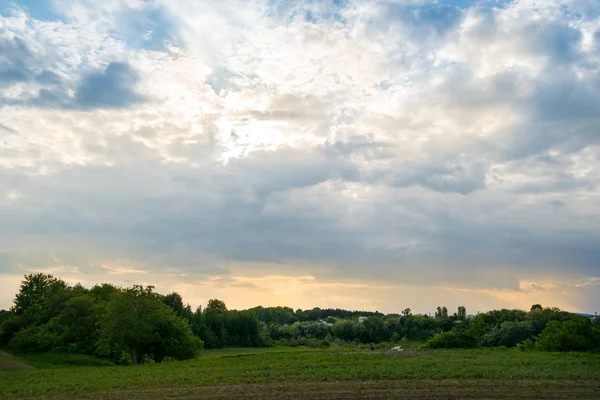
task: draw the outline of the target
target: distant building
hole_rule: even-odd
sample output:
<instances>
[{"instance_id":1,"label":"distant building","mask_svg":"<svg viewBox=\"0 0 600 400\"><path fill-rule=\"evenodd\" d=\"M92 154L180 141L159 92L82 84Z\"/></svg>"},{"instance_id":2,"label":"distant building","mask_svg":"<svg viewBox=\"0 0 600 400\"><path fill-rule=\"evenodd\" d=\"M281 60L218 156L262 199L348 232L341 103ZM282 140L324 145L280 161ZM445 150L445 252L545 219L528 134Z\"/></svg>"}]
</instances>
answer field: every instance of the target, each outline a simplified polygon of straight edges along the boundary
<instances>
[{"instance_id":1,"label":"distant building","mask_svg":"<svg viewBox=\"0 0 600 400\"><path fill-rule=\"evenodd\" d=\"M359 322L363 322L369 318L365 316L359 316L358 321Z\"/></svg>"},{"instance_id":2,"label":"distant building","mask_svg":"<svg viewBox=\"0 0 600 400\"><path fill-rule=\"evenodd\" d=\"M331 327L335 326L334 325L334 324L330 322L326 322L325 320L319 320L319 323L326 326Z\"/></svg>"}]
</instances>

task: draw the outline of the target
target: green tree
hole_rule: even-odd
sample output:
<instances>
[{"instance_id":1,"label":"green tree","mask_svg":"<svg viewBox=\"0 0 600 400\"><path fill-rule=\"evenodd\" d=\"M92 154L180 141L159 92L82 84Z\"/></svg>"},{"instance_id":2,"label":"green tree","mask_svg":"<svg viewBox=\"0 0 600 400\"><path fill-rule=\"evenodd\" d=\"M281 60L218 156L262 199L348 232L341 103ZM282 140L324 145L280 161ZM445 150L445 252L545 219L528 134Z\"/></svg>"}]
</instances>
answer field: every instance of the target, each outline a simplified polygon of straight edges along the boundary
<instances>
[{"instance_id":1,"label":"green tree","mask_svg":"<svg viewBox=\"0 0 600 400\"><path fill-rule=\"evenodd\" d=\"M203 347L203 342L197 337L193 333L186 318L177 315L171 308L159 306L157 310L156 323L154 330L153 340L148 344L148 355L156 362L161 362L168 356L177 359L188 359L196 357L198 353Z\"/></svg>"},{"instance_id":2,"label":"green tree","mask_svg":"<svg viewBox=\"0 0 600 400\"><path fill-rule=\"evenodd\" d=\"M486 331L487 328L485 322L483 314L478 314L472 321L469 328L469 331L472 336L479 339L483 336Z\"/></svg>"},{"instance_id":3,"label":"green tree","mask_svg":"<svg viewBox=\"0 0 600 400\"><path fill-rule=\"evenodd\" d=\"M454 328L450 331L438 334L429 340L424 346L426 348L430 348L434 349L441 348L472 348L477 346L477 340L470 332Z\"/></svg>"},{"instance_id":4,"label":"green tree","mask_svg":"<svg viewBox=\"0 0 600 400\"><path fill-rule=\"evenodd\" d=\"M61 344L64 350L91 354L94 350L95 345L99 338L99 333L96 325L100 319L103 312L106 302L99 303L89 294L83 294L71 297L65 304L64 308L60 314L51 320L48 324L51 330L59 332Z\"/></svg>"},{"instance_id":5,"label":"green tree","mask_svg":"<svg viewBox=\"0 0 600 400\"><path fill-rule=\"evenodd\" d=\"M438 306L436 310L435 317L437 319L443 320L448 318L448 311L446 307L444 306L442 307Z\"/></svg>"},{"instance_id":6,"label":"green tree","mask_svg":"<svg viewBox=\"0 0 600 400\"><path fill-rule=\"evenodd\" d=\"M550 321L538 337L535 343L536 348L546 351L581 351L600 350L600 329L593 327L587 318L577 317L570 320L561 322L557 321Z\"/></svg>"},{"instance_id":7,"label":"green tree","mask_svg":"<svg viewBox=\"0 0 600 400\"><path fill-rule=\"evenodd\" d=\"M220 300L216 299L210 299L205 310L205 312L225 313L227 310L227 308L224 302Z\"/></svg>"},{"instance_id":8,"label":"green tree","mask_svg":"<svg viewBox=\"0 0 600 400\"><path fill-rule=\"evenodd\" d=\"M466 308L463 306L459 306L458 309L457 316L459 320L464 321L466 318Z\"/></svg>"},{"instance_id":9,"label":"green tree","mask_svg":"<svg viewBox=\"0 0 600 400\"><path fill-rule=\"evenodd\" d=\"M227 343L227 322L228 314L226 305L223 301L215 299L210 299L203 313L203 320L207 328L206 335L206 339L201 337L206 342L207 347L216 348L223 348Z\"/></svg>"},{"instance_id":10,"label":"green tree","mask_svg":"<svg viewBox=\"0 0 600 400\"><path fill-rule=\"evenodd\" d=\"M132 362L136 364L141 361L147 346L155 340L155 329L157 322L156 318L161 304L151 285L146 287L136 285L125 290L110 303L103 321L102 335L98 348L100 354L121 359L124 353L130 354Z\"/></svg>"},{"instance_id":11,"label":"green tree","mask_svg":"<svg viewBox=\"0 0 600 400\"><path fill-rule=\"evenodd\" d=\"M532 339L536 330L530 321L523 321L519 322L511 321L506 321L498 326L496 326L489 332L482 337L482 345L488 347L502 346L513 347L527 339Z\"/></svg>"},{"instance_id":12,"label":"green tree","mask_svg":"<svg viewBox=\"0 0 600 400\"><path fill-rule=\"evenodd\" d=\"M184 303L181 295L176 292L171 292L173 293L168 294L163 298L163 302L174 310L177 315L181 317L185 318L190 322L192 314L191 308L189 304L184 305Z\"/></svg>"},{"instance_id":13,"label":"green tree","mask_svg":"<svg viewBox=\"0 0 600 400\"><path fill-rule=\"evenodd\" d=\"M4 321L0 327L0 344L7 345L18 331L33 326L38 326L46 323L53 317L59 314L64 303L70 297L70 289L65 282L50 275L39 273L35 274L26 275L20 286L20 290L16 295L13 305L10 310L10 315L4 319ZM25 343L24 336L26 337L33 332L39 332L39 329L32 329L19 339L21 343Z\"/></svg>"},{"instance_id":14,"label":"green tree","mask_svg":"<svg viewBox=\"0 0 600 400\"><path fill-rule=\"evenodd\" d=\"M14 314L23 320L23 326L45 323L60 312L61 307L69 296L69 287L64 281L47 274L38 273L34 274L26 275L15 298L12 310Z\"/></svg>"},{"instance_id":15,"label":"green tree","mask_svg":"<svg viewBox=\"0 0 600 400\"><path fill-rule=\"evenodd\" d=\"M172 293L165 295L163 299L163 302L174 310L177 315L182 316L185 308L182 297L179 293L173 292Z\"/></svg>"},{"instance_id":16,"label":"green tree","mask_svg":"<svg viewBox=\"0 0 600 400\"><path fill-rule=\"evenodd\" d=\"M172 308L168 307L153 290L152 286L145 287L136 285L123 291L108 304L105 315L100 322L101 328L101 336L97 346L97 352L101 355L107 356L116 361L126 362L130 359L132 363L137 363L147 356L158 362L162 361L167 356L182 359L194 357L202 346L202 342L194 336L190 327L186 320L175 313Z\"/></svg>"},{"instance_id":17,"label":"green tree","mask_svg":"<svg viewBox=\"0 0 600 400\"><path fill-rule=\"evenodd\" d=\"M354 340L353 329L355 324L351 321L347 320L339 320L335 322L333 329L333 333L335 337L344 341L350 342L350 341Z\"/></svg>"}]
</instances>

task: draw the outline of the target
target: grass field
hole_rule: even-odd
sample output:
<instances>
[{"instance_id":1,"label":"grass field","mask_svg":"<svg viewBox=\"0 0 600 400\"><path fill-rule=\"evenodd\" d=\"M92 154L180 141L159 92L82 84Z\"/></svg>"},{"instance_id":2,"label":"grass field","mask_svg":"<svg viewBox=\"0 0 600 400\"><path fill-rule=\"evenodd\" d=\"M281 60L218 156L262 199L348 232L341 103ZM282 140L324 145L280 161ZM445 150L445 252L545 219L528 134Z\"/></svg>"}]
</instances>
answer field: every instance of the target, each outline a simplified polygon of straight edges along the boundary
<instances>
[{"instance_id":1,"label":"grass field","mask_svg":"<svg viewBox=\"0 0 600 400\"><path fill-rule=\"evenodd\" d=\"M23 360L13 356L5 352L0 351L0 371L16 370L29 369L34 368L27 363Z\"/></svg>"},{"instance_id":2,"label":"grass field","mask_svg":"<svg viewBox=\"0 0 600 400\"><path fill-rule=\"evenodd\" d=\"M228 349L207 351L197 360L123 367L102 366L102 362L81 356L74 362L69 356L43 355L25 357L21 360L7 355L0 355L0 378L0 398L132 398L233 398L240 397L263 398L416 398L424 399L443 398L537 398L600 399L600 355L571 353L567 354L524 352L513 350L461 350L388 352L384 351L368 352L336 350L316 350L297 348L270 348L266 349ZM10 369L9 363L18 367Z\"/></svg>"}]
</instances>

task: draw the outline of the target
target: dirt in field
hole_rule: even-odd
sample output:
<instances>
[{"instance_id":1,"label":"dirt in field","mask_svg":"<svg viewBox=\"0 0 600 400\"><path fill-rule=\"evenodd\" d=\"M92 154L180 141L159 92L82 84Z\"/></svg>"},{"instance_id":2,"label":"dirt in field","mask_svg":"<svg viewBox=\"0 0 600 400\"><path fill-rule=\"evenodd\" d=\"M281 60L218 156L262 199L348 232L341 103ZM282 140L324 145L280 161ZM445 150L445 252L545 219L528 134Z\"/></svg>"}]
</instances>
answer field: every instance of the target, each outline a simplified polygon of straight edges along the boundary
<instances>
[{"instance_id":1,"label":"dirt in field","mask_svg":"<svg viewBox=\"0 0 600 400\"><path fill-rule=\"evenodd\" d=\"M212 386L187 386L144 389L125 389L94 394L79 394L72 396L58 396L55 398L116 399L279 399L419 399L423 400L440 399L600 399L600 381L560 381L524 380L509 381L503 380L410 380L406 381L319 382L298 382Z\"/></svg>"},{"instance_id":2,"label":"dirt in field","mask_svg":"<svg viewBox=\"0 0 600 400\"><path fill-rule=\"evenodd\" d=\"M32 366L13 356L7 353L0 351L0 371L9 370L13 370L32 369Z\"/></svg>"}]
</instances>

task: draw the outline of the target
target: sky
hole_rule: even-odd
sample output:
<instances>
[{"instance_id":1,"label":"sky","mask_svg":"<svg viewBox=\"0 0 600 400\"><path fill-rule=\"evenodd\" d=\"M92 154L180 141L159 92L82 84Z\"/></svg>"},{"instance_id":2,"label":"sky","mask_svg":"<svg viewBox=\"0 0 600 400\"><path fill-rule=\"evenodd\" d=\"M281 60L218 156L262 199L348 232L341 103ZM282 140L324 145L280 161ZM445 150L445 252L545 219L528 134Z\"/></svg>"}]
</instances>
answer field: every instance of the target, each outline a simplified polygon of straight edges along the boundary
<instances>
[{"instance_id":1,"label":"sky","mask_svg":"<svg viewBox=\"0 0 600 400\"><path fill-rule=\"evenodd\" d=\"M0 308L9 308L24 274L43 272L89 286L101 282L153 285L162 293L177 291L194 307L216 297L232 308L284 305L296 308L326 307L397 312L407 307L425 314L444 304L451 310L463 304L469 313L497 308L528 308L535 302L576 312L600 312L600 2L587 0L387 0L102 0L10 0L0 3Z\"/></svg>"}]
</instances>

